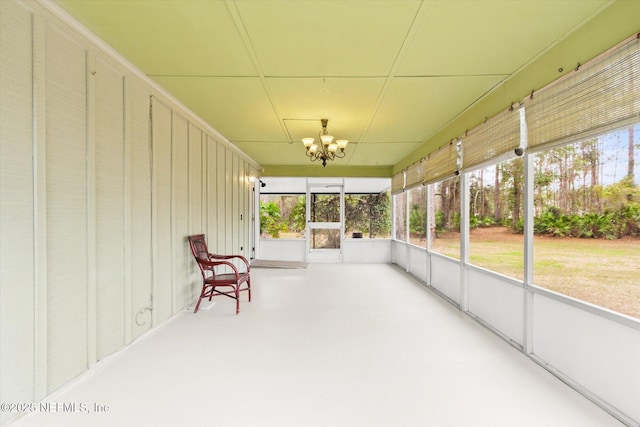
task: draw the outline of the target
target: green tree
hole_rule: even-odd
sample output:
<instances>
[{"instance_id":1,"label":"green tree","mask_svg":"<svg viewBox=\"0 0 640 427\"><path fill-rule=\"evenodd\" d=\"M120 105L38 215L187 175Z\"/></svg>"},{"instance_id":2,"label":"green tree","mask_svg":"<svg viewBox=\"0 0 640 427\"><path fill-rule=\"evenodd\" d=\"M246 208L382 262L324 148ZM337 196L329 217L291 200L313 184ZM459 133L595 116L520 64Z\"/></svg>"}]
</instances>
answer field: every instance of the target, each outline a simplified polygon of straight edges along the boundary
<instances>
[{"instance_id":1,"label":"green tree","mask_svg":"<svg viewBox=\"0 0 640 427\"><path fill-rule=\"evenodd\" d=\"M359 231L364 233L368 233L369 238L373 238L377 236L389 236L391 228L391 205L389 191L377 194L345 195L345 229L351 231Z\"/></svg>"},{"instance_id":2,"label":"green tree","mask_svg":"<svg viewBox=\"0 0 640 427\"><path fill-rule=\"evenodd\" d=\"M416 205L413 205L410 210L409 215L409 230L411 234L421 236L425 235L426 221L426 212L424 209L420 209L420 206Z\"/></svg>"},{"instance_id":3,"label":"green tree","mask_svg":"<svg viewBox=\"0 0 640 427\"><path fill-rule=\"evenodd\" d=\"M372 238L378 236L390 236L391 230L391 201L390 192L386 191L375 195L370 195L368 200L369 208L369 216L370 220L369 227L369 237Z\"/></svg>"},{"instance_id":4,"label":"green tree","mask_svg":"<svg viewBox=\"0 0 640 427\"><path fill-rule=\"evenodd\" d=\"M306 196L301 195L297 197L297 203L292 209L291 213L289 217L289 228L293 231L300 232L304 232L306 229Z\"/></svg>"},{"instance_id":5,"label":"green tree","mask_svg":"<svg viewBox=\"0 0 640 427\"><path fill-rule=\"evenodd\" d=\"M275 202L269 201L271 202L260 202L260 230L261 234L265 233L274 238L278 238L280 236L280 232L289 230L286 223L281 217L280 208Z\"/></svg>"}]
</instances>

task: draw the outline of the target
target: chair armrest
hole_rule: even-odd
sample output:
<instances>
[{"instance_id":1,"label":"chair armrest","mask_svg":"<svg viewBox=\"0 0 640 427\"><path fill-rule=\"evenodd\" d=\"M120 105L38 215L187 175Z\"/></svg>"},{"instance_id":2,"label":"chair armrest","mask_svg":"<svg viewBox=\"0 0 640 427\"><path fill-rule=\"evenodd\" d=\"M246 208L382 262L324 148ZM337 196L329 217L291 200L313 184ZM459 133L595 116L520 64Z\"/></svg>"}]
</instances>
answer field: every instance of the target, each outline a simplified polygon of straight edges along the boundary
<instances>
[{"instance_id":1,"label":"chair armrest","mask_svg":"<svg viewBox=\"0 0 640 427\"><path fill-rule=\"evenodd\" d=\"M211 261L205 260L201 258L198 258L197 261L201 266L203 270L211 270L215 275L215 267L218 266L224 265L229 267L233 270L237 281L239 278L239 272L237 267L233 263L226 261Z\"/></svg>"},{"instance_id":2,"label":"chair armrest","mask_svg":"<svg viewBox=\"0 0 640 427\"><path fill-rule=\"evenodd\" d=\"M246 267L246 271L249 272L250 270L250 265L248 261L244 256L238 255L222 255L209 253L208 256L209 256L209 260L224 260L237 258L241 260L244 264Z\"/></svg>"}]
</instances>

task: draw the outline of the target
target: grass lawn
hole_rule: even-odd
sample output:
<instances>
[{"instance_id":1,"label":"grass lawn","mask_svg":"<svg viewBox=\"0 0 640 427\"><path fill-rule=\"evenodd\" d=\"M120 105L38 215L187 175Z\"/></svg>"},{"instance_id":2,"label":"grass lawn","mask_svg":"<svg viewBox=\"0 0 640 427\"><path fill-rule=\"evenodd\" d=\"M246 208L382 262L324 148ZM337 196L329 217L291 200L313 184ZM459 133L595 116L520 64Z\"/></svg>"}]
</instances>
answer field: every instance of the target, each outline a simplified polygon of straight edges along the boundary
<instances>
[{"instance_id":1,"label":"grass lawn","mask_svg":"<svg viewBox=\"0 0 640 427\"><path fill-rule=\"evenodd\" d=\"M567 238L559 238L536 236L534 240L534 284L591 303L640 319L640 238L627 238L615 240ZM511 233L507 229L498 227L476 229L470 232L469 263L521 280L523 279L523 236ZM459 259L459 234L451 233L434 240L432 250L454 257Z\"/></svg>"}]
</instances>

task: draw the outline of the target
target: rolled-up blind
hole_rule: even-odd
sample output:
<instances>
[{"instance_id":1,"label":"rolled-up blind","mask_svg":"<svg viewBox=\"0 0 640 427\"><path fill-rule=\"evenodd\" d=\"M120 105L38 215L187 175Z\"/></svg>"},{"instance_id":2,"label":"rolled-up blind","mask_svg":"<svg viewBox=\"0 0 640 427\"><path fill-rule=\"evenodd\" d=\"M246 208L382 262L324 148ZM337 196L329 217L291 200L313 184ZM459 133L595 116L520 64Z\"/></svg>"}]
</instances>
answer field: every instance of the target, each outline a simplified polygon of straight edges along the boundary
<instances>
[{"instance_id":1,"label":"rolled-up blind","mask_svg":"<svg viewBox=\"0 0 640 427\"><path fill-rule=\"evenodd\" d=\"M506 155L510 155L516 157L515 151L520 147L520 111L516 108L503 111L471 130L462 139L462 169L467 170L475 168L493 161L499 161Z\"/></svg>"},{"instance_id":2,"label":"rolled-up blind","mask_svg":"<svg viewBox=\"0 0 640 427\"><path fill-rule=\"evenodd\" d=\"M525 103L529 136L528 146L533 147L557 145L570 139L586 138L636 122L640 119L640 34L633 37L578 68L573 72L535 93Z\"/></svg>"},{"instance_id":3,"label":"rolled-up blind","mask_svg":"<svg viewBox=\"0 0 640 427\"><path fill-rule=\"evenodd\" d=\"M405 187L405 172L404 170L392 176L392 181L391 190L392 194L397 194L403 192Z\"/></svg>"},{"instance_id":4,"label":"rolled-up blind","mask_svg":"<svg viewBox=\"0 0 640 427\"><path fill-rule=\"evenodd\" d=\"M407 168L406 175L405 190L415 186L423 183L425 179L426 171L426 163L425 159L423 159L411 165Z\"/></svg>"},{"instance_id":5,"label":"rolled-up blind","mask_svg":"<svg viewBox=\"0 0 640 427\"><path fill-rule=\"evenodd\" d=\"M454 176L456 173L458 168L457 161L458 155L457 142L453 141L437 150L429 155L426 160L426 164L425 183L427 184L439 181Z\"/></svg>"}]
</instances>

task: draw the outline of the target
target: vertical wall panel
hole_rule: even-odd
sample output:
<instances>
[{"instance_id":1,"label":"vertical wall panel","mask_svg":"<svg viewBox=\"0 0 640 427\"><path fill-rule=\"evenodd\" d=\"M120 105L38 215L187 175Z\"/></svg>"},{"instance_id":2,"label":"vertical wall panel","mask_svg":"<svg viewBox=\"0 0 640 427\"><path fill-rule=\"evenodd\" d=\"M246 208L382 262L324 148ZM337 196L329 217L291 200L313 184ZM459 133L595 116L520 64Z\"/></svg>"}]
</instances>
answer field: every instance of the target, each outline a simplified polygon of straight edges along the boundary
<instances>
[{"instance_id":1,"label":"vertical wall panel","mask_svg":"<svg viewBox=\"0 0 640 427\"><path fill-rule=\"evenodd\" d=\"M226 167L225 176L225 189L226 189L224 205L225 209L225 228L230 231L235 230L233 227L236 212L237 214L237 209L234 203L234 179L236 168L234 168L234 158L235 156L232 150L226 150L226 158L225 163ZM225 240L223 243L224 253L235 253L234 240L237 240L237 236L233 232L225 233ZM237 165L237 159L235 164Z\"/></svg>"},{"instance_id":2,"label":"vertical wall panel","mask_svg":"<svg viewBox=\"0 0 640 427\"><path fill-rule=\"evenodd\" d=\"M240 168L239 173L239 193L238 195L240 203L240 221L239 225L240 245L240 253L247 258L248 240L247 242L249 217L247 215L247 205L246 189L248 180L247 175L247 166L244 159L239 158L239 164Z\"/></svg>"},{"instance_id":3,"label":"vertical wall panel","mask_svg":"<svg viewBox=\"0 0 640 427\"><path fill-rule=\"evenodd\" d=\"M124 343L124 122L123 76L99 58L96 60L95 81L95 172L96 234L95 238L96 252L96 339L98 360L122 347Z\"/></svg>"},{"instance_id":4,"label":"vertical wall panel","mask_svg":"<svg viewBox=\"0 0 640 427\"><path fill-rule=\"evenodd\" d=\"M192 124L190 124L189 129L189 223L189 234L193 234L206 233L203 223L203 156L202 131ZM187 257L188 257L189 297L190 301L196 296L195 293L199 293L201 282L200 273L196 263L188 250Z\"/></svg>"},{"instance_id":5,"label":"vertical wall panel","mask_svg":"<svg viewBox=\"0 0 640 427\"><path fill-rule=\"evenodd\" d=\"M207 195L208 187L208 164L209 156L208 137L206 133L202 131L201 140L200 163L201 171L200 175L201 203L201 209L200 213L201 219L201 231L208 234L208 222L207 218L208 206L208 193Z\"/></svg>"},{"instance_id":6,"label":"vertical wall panel","mask_svg":"<svg viewBox=\"0 0 640 427\"><path fill-rule=\"evenodd\" d=\"M216 242L218 237L218 196L217 159L218 150L216 140L208 135L206 139L207 149L207 161L206 176L207 182L206 186L207 204L206 214L208 243L210 250L214 250L217 246Z\"/></svg>"},{"instance_id":7,"label":"vertical wall panel","mask_svg":"<svg viewBox=\"0 0 640 427\"><path fill-rule=\"evenodd\" d=\"M46 75L47 203L47 233L48 331L47 335L48 389L52 391L83 371L87 368L87 205L86 134L87 130L86 103L86 57L84 49L52 26L48 26L46 41Z\"/></svg>"},{"instance_id":8,"label":"vertical wall panel","mask_svg":"<svg viewBox=\"0 0 640 427\"><path fill-rule=\"evenodd\" d=\"M150 97L147 91L132 82L129 102L130 110L127 115L131 124L130 140L131 169L130 173L131 183L131 215L130 219L131 231L131 301L133 321L132 326L132 338L135 338L150 327L151 323L150 311L145 309L151 306L151 157L150 136L149 132L150 122Z\"/></svg>"},{"instance_id":9,"label":"vertical wall panel","mask_svg":"<svg viewBox=\"0 0 640 427\"><path fill-rule=\"evenodd\" d=\"M225 243L226 241L227 219L226 211L228 210L227 194L230 190L230 187L227 182L226 163L227 156L226 149L222 144L219 143L217 153L217 210L217 218L218 232L214 247L217 253L225 253L226 249Z\"/></svg>"},{"instance_id":10,"label":"vertical wall panel","mask_svg":"<svg viewBox=\"0 0 640 427\"><path fill-rule=\"evenodd\" d=\"M173 235L172 244L173 248L174 290L174 312L181 309L190 302L189 273L191 262L187 239L189 232L189 166L188 162L189 150L189 124L186 119L178 114L174 113L173 120L172 161L172 203Z\"/></svg>"},{"instance_id":11,"label":"vertical wall panel","mask_svg":"<svg viewBox=\"0 0 640 427\"><path fill-rule=\"evenodd\" d=\"M240 165L240 161L239 156L233 153L232 160L233 169L232 176L232 199L231 203L232 209L232 217L231 230L237 230L237 232L232 233L232 245L229 253L240 254L241 239L240 224L240 216L241 212L240 207L241 198L239 197Z\"/></svg>"},{"instance_id":12,"label":"vertical wall panel","mask_svg":"<svg viewBox=\"0 0 640 427\"><path fill-rule=\"evenodd\" d=\"M34 315L34 201L33 192L34 180L32 114L32 18L30 13L14 2L0 1L0 98L0 187L0 275L0 343L0 402L28 402L34 400L34 336L35 332ZM0 422L5 421L11 414L2 411L0 415Z\"/></svg>"},{"instance_id":13,"label":"vertical wall panel","mask_svg":"<svg viewBox=\"0 0 640 427\"><path fill-rule=\"evenodd\" d=\"M172 261L171 238L171 166L172 110L161 102L154 99L152 116L153 120L153 155L152 159L153 177L152 187L153 255L153 320L155 325L169 318L172 314Z\"/></svg>"},{"instance_id":14,"label":"vertical wall panel","mask_svg":"<svg viewBox=\"0 0 640 427\"><path fill-rule=\"evenodd\" d=\"M202 141L203 134L200 129L190 123L189 132L189 194L190 234L204 233L202 213Z\"/></svg>"}]
</instances>

